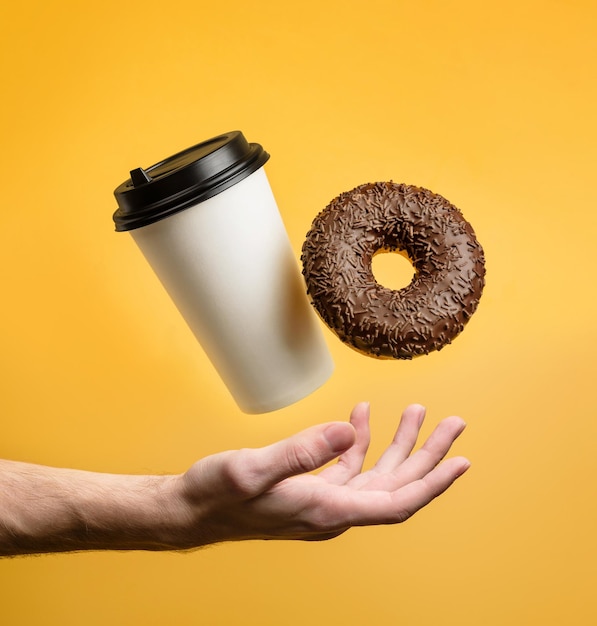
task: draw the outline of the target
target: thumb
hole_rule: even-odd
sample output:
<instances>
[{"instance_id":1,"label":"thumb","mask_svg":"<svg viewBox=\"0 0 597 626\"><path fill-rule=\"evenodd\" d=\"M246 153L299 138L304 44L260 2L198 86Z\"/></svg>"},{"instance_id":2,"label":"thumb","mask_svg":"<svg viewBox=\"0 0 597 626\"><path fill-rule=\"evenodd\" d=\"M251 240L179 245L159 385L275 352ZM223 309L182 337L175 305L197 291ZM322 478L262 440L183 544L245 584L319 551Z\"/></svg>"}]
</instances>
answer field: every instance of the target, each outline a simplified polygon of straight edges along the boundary
<instances>
[{"instance_id":1,"label":"thumb","mask_svg":"<svg viewBox=\"0 0 597 626\"><path fill-rule=\"evenodd\" d=\"M352 425L346 422L333 422L311 427L286 439L260 449L250 450L251 454L245 460L249 467L245 468L252 474L252 481L257 492L262 493L288 477L313 471L339 456L347 450L356 442L356 432Z\"/></svg>"}]
</instances>

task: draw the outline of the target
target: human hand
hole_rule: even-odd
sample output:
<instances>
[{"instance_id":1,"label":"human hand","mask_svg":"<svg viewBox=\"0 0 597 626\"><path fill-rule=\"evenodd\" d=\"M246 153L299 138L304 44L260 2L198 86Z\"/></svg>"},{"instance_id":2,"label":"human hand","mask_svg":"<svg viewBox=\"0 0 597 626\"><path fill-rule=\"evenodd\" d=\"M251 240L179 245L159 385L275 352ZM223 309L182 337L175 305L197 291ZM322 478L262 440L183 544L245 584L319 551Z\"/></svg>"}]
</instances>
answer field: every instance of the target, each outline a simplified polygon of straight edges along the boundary
<instances>
[{"instance_id":1,"label":"human hand","mask_svg":"<svg viewBox=\"0 0 597 626\"><path fill-rule=\"evenodd\" d=\"M440 422L420 449L413 452L426 411L421 405L410 405L403 413L393 441L371 469L362 473L363 464L370 440L368 403L360 403L352 410L350 423L336 422L314 426L291 437L263 448L224 452L201 459L184 474L173 478L172 488L177 509L174 519L178 520L174 544L183 549L223 541L249 539L287 539L320 540L332 538L355 526L401 523L446 490L470 465L466 458L456 457L441 462L455 440L466 425L459 417L449 417ZM338 457L338 462L315 474L310 473Z\"/></svg>"}]
</instances>

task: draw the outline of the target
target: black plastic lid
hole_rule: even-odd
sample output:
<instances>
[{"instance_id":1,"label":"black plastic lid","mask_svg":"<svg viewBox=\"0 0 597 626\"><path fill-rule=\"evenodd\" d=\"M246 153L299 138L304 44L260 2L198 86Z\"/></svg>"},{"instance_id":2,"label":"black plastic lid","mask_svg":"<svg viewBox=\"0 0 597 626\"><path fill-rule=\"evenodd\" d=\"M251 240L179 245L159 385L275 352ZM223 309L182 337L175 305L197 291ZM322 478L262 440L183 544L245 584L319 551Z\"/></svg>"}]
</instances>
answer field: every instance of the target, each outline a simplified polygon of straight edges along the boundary
<instances>
[{"instance_id":1,"label":"black plastic lid","mask_svg":"<svg viewBox=\"0 0 597 626\"><path fill-rule=\"evenodd\" d=\"M260 168L270 157L259 144L248 143L241 131L233 131L205 141L170 157L146 169L139 168L130 172L131 177L113 191L119 207L113 216L117 231L128 231L153 223L216 195L242 180Z\"/></svg>"}]
</instances>

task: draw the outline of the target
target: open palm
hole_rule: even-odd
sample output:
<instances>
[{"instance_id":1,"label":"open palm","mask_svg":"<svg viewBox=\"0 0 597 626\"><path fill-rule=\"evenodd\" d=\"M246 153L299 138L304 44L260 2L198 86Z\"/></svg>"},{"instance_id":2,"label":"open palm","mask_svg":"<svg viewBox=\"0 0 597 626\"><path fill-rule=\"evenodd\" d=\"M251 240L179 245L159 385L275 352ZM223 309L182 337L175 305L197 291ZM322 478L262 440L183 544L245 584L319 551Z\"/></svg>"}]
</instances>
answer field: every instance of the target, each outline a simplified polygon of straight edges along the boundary
<instances>
[{"instance_id":1,"label":"open palm","mask_svg":"<svg viewBox=\"0 0 597 626\"><path fill-rule=\"evenodd\" d=\"M450 417L441 421L421 447L413 452L425 415L425 409L419 405L410 405L404 411L393 440L371 469L362 471L370 440L369 405L361 402L352 410L350 423L334 422L312 427L287 439L262 448L223 452L198 461L181 479L180 498L187 508L186 517L203 539L195 538L194 544L219 541L249 539L290 539L319 540L333 538L353 526L401 523L444 491L470 467L466 458L456 457L441 462L454 442L466 425L459 417ZM338 457L338 461L315 474L310 473Z\"/></svg>"}]
</instances>

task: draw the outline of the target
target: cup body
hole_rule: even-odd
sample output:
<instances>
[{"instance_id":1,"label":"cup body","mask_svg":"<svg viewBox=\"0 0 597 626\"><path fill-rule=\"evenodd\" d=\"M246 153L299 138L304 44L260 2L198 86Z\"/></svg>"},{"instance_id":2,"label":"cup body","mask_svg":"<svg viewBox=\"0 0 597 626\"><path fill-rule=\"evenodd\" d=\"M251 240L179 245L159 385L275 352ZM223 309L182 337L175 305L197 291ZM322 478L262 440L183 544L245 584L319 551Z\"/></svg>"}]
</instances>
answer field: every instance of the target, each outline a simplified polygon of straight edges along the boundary
<instances>
[{"instance_id":1,"label":"cup body","mask_svg":"<svg viewBox=\"0 0 597 626\"><path fill-rule=\"evenodd\" d=\"M333 363L323 337L319 322L308 300L298 265L263 166L218 194L165 218L129 231L200 343L240 408L247 413L263 413L284 407L306 396L324 383L333 372Z\"/></svg>"}]
</instances>

